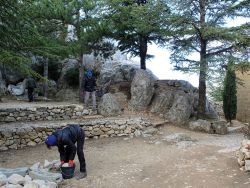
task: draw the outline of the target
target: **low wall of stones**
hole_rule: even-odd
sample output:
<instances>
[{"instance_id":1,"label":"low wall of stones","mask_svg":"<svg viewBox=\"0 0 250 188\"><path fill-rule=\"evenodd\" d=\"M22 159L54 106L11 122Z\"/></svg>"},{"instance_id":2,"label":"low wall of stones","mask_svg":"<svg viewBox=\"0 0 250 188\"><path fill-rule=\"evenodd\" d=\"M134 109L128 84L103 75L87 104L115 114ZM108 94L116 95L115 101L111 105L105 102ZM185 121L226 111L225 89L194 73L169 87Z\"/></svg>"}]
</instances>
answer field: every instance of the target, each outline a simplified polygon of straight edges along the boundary
<instances>
[{"instance_id":1,"label":"low wall of stones","mask_svg":"<svg viewBox=\"0 0 250 188\"><path fill-rule=\"evenodd\" d=\"M61 105L63 106L59 106L39 107L35 107L15 108L1 108L0 111L0 123L12 122L23 121L33 121L38 120L36 121L49 120L59 120L76 119L81 117L84 115L88 115L92 112L89 110L85 109L80 105Z\"/></svg>"},{"instance_id":2,"label":"low wall of stones","mask_svg":"<svg viewBox=\"0 0 250 188\"><path fill-rule=\"evenodd\" d=\"M21 126L12 127L11 124L8 124L4 127L0 127L0 151L11 149L17 149L29 146L35 146L39 144L43 144L46 137L58 128L62 128L68 125L67 123L54 122L44 124L44 123L39 124L37 123L33 125L31 122ZM114 118L96 119L80 120L82 121L74 124L78 124L85 130L86 138L100 138L105 137L128 136L137 136L141 135L143 130L148 127L152 125L150 121L146 119L140 118L121 118Z\"/></svg>"}]
</instances>

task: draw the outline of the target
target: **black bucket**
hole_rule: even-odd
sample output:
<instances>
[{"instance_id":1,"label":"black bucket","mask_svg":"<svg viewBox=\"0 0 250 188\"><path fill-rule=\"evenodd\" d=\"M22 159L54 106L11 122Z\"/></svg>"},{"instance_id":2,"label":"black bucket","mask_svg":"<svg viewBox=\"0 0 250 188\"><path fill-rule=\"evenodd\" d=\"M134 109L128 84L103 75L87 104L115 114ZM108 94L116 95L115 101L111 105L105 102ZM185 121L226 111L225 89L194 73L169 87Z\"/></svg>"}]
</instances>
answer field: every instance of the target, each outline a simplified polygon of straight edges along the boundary
<instances>
[{"instance_id":1,"label":"black bucket","mask_svg":"<svg viewBox=\"0 0 250 188\"><path fill-rule=\"evenodd\" d=\"M75 165L71 166L73 167L62 167L61 165L61 172L63 179L69 179L73 178L75 169Z\"/></svg>"}]
</instances>

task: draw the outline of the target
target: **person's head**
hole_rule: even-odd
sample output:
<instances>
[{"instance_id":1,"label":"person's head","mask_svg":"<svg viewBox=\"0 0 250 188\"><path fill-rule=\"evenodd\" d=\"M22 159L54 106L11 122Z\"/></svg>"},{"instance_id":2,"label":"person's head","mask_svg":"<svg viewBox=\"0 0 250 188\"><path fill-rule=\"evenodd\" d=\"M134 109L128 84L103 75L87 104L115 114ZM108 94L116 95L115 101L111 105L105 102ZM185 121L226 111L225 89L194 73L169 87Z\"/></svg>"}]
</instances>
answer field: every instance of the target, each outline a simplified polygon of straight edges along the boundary
<instances>
[{"instance_id":1,"label":"person's head","mask_svg":"<svg viewBox=\"0 0 250 188\"><path fill-rule=\"evenodd\" d=\"M57 144L57 140L56 136L52 134L53 135L49 135L45 141L45 143L48 149L49 149L53 146L56 146Z\"/></svg>"},{"instance_id":2,"label":"person's head","mask_svg":"<svg viewBox=\"0 0 250 188\"><path fill-rule=\"evenodd\" d=\"M91 78L92 76L93 75L91 70L88 70L87 75L88 78Z\"/></svg>"}]
</instances>

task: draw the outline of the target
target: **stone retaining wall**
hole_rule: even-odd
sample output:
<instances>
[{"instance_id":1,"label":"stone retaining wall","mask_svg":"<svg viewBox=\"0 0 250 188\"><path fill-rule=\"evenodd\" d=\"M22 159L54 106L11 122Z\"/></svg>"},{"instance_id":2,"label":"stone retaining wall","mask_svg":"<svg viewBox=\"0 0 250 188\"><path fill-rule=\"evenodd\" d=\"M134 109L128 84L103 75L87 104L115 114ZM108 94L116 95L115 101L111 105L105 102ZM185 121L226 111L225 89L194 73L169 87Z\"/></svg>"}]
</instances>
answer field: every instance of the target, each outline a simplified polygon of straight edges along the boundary
<instances>
[{"instance_id":1,"label":"stone retaining wall","mask_svg":"<svg viewBox=\"0 0 250 188\"><path fill-rule=\"evenodd\" d=\"M44 143L45 138L55 130L63 127L67 126L67 123L54 122L37 124L33 124L31 122L21 126L10 126L12 124L7 124L8 126L0 127L0 150L17 149L22 148L28 146L33 146ZM85 120L81 120L81 122L75 124L78 124L85 130L86 138L113 137L118 136L140 135L143 129L152 125L147 119L139 118L129 118L131 119L123 118L107 118L105 119Z\"/></svg>"},{"instance_id":2,"label":"stone retaining wall","mask_svg":"<svg viewBox=\"0 0 250 188\"><path fill-rule=\"evenodd\" d=\"M75 119L80 118L84 115L88 115L92 112L89 110L85 109L80 105L62 105L64 106L59 106L39 107L35 107L15 108L1 108L0 111L0 123L3 122L29 121L33 121L40 120L38 121L47 120L60 120Z\"/></svg>"}]
</instances>

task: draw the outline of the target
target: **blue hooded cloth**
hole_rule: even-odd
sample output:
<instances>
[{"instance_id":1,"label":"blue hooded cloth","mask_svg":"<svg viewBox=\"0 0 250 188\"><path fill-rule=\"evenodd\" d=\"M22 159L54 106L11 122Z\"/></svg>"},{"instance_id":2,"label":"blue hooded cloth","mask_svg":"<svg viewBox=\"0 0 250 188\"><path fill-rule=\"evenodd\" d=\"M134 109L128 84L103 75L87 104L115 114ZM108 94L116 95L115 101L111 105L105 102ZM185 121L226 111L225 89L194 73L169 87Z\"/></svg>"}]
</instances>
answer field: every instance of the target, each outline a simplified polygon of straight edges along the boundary
<instances>
[{"instance_id":1,"label":"blue hooded cloth","mask_svg":"<svg viewBox=\"0 0 250 188\"><path fill-rule=\"evenodd\" d=\"M89 78L92 77L92 72L89 70L87 73L87 77Z\"/></svg>"},{"instance_id":2,"label":"blue hooded cloth","mask_svg":"<svg viewBox=\"0 0 250 188\"><path fill-rule=\"evenodd\" d=\"M57 139L55 135L49 135L46 140L45 143L46 145L51 146L56 146L57 144Z\"/></svg>"}]
</instances>

